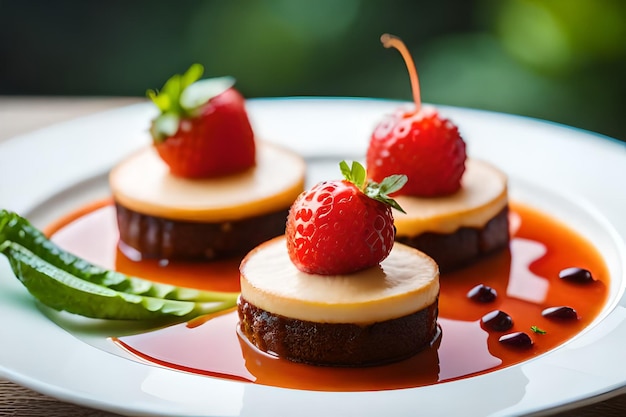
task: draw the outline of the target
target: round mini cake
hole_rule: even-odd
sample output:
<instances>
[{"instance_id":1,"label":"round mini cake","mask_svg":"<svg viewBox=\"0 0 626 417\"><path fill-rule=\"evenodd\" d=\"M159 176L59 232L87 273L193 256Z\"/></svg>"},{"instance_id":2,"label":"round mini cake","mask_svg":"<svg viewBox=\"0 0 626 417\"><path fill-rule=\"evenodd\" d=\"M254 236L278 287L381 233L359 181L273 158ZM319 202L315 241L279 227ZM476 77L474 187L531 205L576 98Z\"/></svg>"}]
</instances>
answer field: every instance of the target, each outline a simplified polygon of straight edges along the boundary
<instances>
[{"instance_id":1,"label":"round mini cake","mask_svg":"<svg viewBox=\"0 0 626 417\"><path fill-rule=\"evenodd\" d=\"M109 182L116 208L121 250L130 258L138 258L212 260L244 255L260 243L284 233L286 217L291 204L304 188L306 163L300 156L286 149L260 140L256 150L256 165L242 172L214 178L191 179L173 175L152 146L142 149L121 162L110 172Z\"/></svg>"},{"instance_id":2,"label":"round mini cake","mask_svg":"<svg viewBox=\"0 0 626 417\"><path fill-rule=\"evenodd\" d=\"M396 240L416 248L426 253L436 261L442 271L448 271L471 262L497 250L507 247L510 238L508 216L508 195L507 176L491 164L475 159L467 159L464 175L461 180L461 188L454 194L438 197L421 197L402 195L395 196L396 201L403 207L406 213L395 213Z\"/></svg>"},{"instance_id":3,"label":"round mini cake","mask_svg":"<svg viewBox=\"0 0 626 417\"><path fill-rule=\"evenodd\" d=\"M413 248L395 242L388 257L376 266L345 275L321 275L302 272L290 261L284 237L278 237L259 246L246 256L241 265L241 294L238 305L239 333L260 351L296 362L329 366L367 366L388 363L408 358L431 344L439 333L437 324L439 285L439 272L436 263L429 257Z\"/></svg>"}]
</instances>

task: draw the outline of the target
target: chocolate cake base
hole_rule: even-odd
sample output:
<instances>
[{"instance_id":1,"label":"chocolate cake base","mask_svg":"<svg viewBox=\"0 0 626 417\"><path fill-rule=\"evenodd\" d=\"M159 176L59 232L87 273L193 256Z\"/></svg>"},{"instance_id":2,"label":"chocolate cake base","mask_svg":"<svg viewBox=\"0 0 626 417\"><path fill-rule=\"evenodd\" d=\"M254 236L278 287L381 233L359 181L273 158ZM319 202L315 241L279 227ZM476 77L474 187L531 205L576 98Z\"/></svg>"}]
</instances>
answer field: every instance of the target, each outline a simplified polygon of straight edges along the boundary
<instances>
[{"instance_id":1,"label":"chocolate cake base","mask_svg":"<svg viewBox=\"0 0 626 417\"><path fill-rule=\"evenodd\" d=\"M450 234L444 234L428 232L413 237L396 235L396 241L413 247L425 253L434 259L439 266L441 272L451 271L471 263L498 250L508 247L510 237L508 215L508 206L503 209L482 228L463 227Z\"/></svg>"},{"instance_id":2,"label":"chocolate cake base","mask_svg":"<svg viewBox=\"0 0 626 417\"><path fill-rule=\"evenodd\" d=\"M323 366L357 367L378 365L398 361L410 357L434 342L439 332L437 324L438 308L438 300L431 305L412 314L391 320L364 325L352 323L320 323L300 320L274 314L257 307L241 297L238 304L239 324L239 332L253 345L262 351L291 361Z\"/></svg>"},{"instance_id":3,"label":"chocolate cake base","mask_svg":"<svg viewBox=\"0 0 626 417\"><path fill-rule=\"evenodd\" d=\"M120 248L127 254L129 248L135 251L143 258L152 258L172 260L196 260L200 261L224 259L244 255L259 244L274 237L284 234L288 208L267 214L235 221L228 221L220 223L208 223L172 220L139 213L116 203L117 222L120 236Z\"/></svg>"}]
</instances>

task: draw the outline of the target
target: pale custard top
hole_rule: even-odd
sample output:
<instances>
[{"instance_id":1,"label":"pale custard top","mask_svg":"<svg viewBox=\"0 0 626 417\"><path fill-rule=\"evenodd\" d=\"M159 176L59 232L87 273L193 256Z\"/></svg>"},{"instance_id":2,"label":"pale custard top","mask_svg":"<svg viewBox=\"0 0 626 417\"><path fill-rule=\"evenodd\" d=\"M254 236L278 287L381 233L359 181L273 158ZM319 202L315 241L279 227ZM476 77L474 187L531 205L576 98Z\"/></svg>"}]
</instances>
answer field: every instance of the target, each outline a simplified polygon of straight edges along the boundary
<instances>
[{"instance_id":1,"label":"pale custard top","mask_svg":"<svg viewBox=\"0 0 626 417\"><path fill-rule=\"evenodd\" d=\"M256 166L243 172L223 177L206 179L186 179L170 174L168 166L162 161L153 146L147 147L132 155L113 168L109 176L109 183L115 201L132 210L148 215L178 220L217 222L242 219L288 208L299 194L303 191L306 165L303 159L295 153L267 142L257 141L257 149Z\"/></svg>"},{"instance_id":2,"label":"pale custard top","mask_svg":"<svg viewBox=\"0 0 626 417\"><path fill-rule=\"evenodd\" d=\"M439 270L435 262L425 254L407 246L396 243L387 259L378 266L348 275L328 276L304 273L297 269L289 259L284 237L278 237L259 246L246 256L241 265L241 296L252 304L271 313L297 319L321 323L354 323L365 324L397 318L419 311L433 304L439 295Z\"/></svg>"},{"instance_id":3,"label":"pale custard top","mask_svg":"<svg viewBox=\"0 0 626 417\"><path fill-rule=\"evenodd\" d=\"M462 185L460 190L454 194L442 197L430 197L426 198L410 196L399 196L393 197L407 213L405 214L394 210L394 218L398 236L413 237L425 232L452 233L461 227L468 227L481 228L501 211L508 203L507 176L497 168L483 161L468 158L466 162L466 169L462 179Z\"/></svg>"}]
</instances>

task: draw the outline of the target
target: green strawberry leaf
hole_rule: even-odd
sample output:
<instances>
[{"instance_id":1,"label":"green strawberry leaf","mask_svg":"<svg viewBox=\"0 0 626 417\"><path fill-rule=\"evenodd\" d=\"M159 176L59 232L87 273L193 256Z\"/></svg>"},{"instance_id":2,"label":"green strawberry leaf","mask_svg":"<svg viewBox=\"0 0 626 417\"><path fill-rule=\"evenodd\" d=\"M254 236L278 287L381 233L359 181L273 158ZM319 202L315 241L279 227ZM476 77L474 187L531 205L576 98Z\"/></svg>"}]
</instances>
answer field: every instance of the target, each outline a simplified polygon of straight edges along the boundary
<instances>
[{"instance_id":1,"label":"green strawberry leaf","mask_svg":"<svg viewBox=\"0 0 626 417\"><path fill-rule=\"evenodd\" d=\"M146 95L157 107L160 111L160 115L153 120L150 131L156 143L160 142L177 132L181 119L195 116L199 108L206 104L209 100L230 88L236 83L232 77L222 77L200 80L205 69L201 64L195 63L183 74L175 74L166 81L160 91L147 90Z\"/></svg>"},{"instance_id":2,"label":"green strawberry leaf","mask_svg":"<svg viewBox=\"0 0 626 417\"><path fill-rule=\"evenodd\" d=\"M159 143L164 141L168 137L174 135L177 131L179 127L180 121L180 117L173 113L163 113L155 118L151 123L150 132L155 142Z\"/></svg>"},{"instance_id":3,"label":"green strawberry leaf","mask_svg":"<svg viewBox=\"0 0 626 417\"><path fill-rule=\"evenodd\" d=\"M171 101L169 96L164 94L159 95L156 91L152 90L148 90L147 95L152 101L161 111L162 113L166 113L169 109L171 105Z\"/></svg>"},{"instance_id":4,"label":"green strawberry leaf","mask_svg":"<svg viewBox=\"0 0 626 417\"><path fill-rule=\"evenodd\" d=\"M188 112L192 112L206 103L212 98L224 92L235 85L235 78L226 76L222 77L200 80L184 88L180 97L180 104L183 109Z\"/></svg>"},{"instance_id":5,"label":"green strawberry leaf","mask_svg":"<svg viewBox=\"0 0 626 417\"><path fill-rule=\"evenodd\" d=\"M400 190L406 183L408 179L406 175L401 175L395 174L397 175L392 175L384 179L380 184L380 193L386 195L391 194Z\"/></svg>"},{"instance_id":6,"label":"green strawberry leaf","mask_svg":"<svg viewBox=\"0 0 626 417\"><path fill-rule=\"evenodd\" d=\"M369 197L388 205L402 213L406 213L398 203L388 195L400 190L406 183L408 179L406 175L392 175L385 178L382 182L378 183L367 179L367 173L363 165L355 161L349 167L346 161L340 161L340 169L345 179L355 185Z\"/></svg>"},{"instance_id":7,"label":"green strawberry leaf","mask_svg":"<svg viewBox=\"0 0 626 417\"><path fill-rule=\"evenodd\" d=\"M189 86L200 79L204 72L204 68L201 64L195 63L190 66L190 67L181 77L180 82L181 92L185 90Z\"/></svg>"},{"instance_id":8,"label":"green strawberry leaf","mask_svg":"<svg viewBox=\"0 0 626 417\"><path fill-rule=\"evenodd\" d=\"M353 161L351 166L348 166L347 161L340 161L340 169L342 174L346 180L356 185L359 189L363 190L365 189L367 177L365 168L359 163L355 161Z\"/></svg>"}]
</instances>

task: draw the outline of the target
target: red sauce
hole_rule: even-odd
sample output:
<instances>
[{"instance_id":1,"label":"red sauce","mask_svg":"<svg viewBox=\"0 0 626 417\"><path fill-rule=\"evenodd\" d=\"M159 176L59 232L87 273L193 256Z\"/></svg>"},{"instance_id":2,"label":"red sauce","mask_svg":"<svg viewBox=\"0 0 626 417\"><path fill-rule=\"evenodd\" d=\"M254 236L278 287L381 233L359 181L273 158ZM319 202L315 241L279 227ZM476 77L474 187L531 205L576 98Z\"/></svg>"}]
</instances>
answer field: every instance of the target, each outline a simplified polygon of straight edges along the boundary
<instances>
[{"instance_id":1,"label":"red sauce","mask_svg":"<svg viewBox=\"0 0 626 417\"><path fill-rule=\"evenodd\" d=\"M550 351L575 336L596 318L606 302L609 279L608 271L599 253L582 237L568 227L541 213L517 203L511 209L519 225L513 236L509 251L503 251L462 270L440 276L441 285L439 321L442 333L434 345L409 359L395 364L366 368L328 368L297 364L259 352L236 333L237 316L234 310L149 332L112 339L121 347L133 353L139 358L164 366L194 373L287 388L329 391L357 391L393 389L415 387L469 377L507 367ZM154 260L133 261L125 257L117 248L117 234L114 209L108 200L87 207L69 215L48 228L47 233L62 247L97 264L129 274L163 282L212 290L239 291L238 260L214 263L174 263L162 264ZM479 323L483 315L496 309L504 311L513 318L514 326L506 332L485 331ZM583 285L572 283L558 278L559 272L567 267L578 267L590 270L596 281ZM541 316L542 309L555 306L569 306L576 310L580 319L572 321L555 321ZM533 339L534 345L527 349L517 349L499 342L500 335L517 331L526 332ZM479 282L491 287L499 294L493 303L479 303L468 298L466 293ZM533 333L531 325L546 330L545 334Z\"/></svg>"}]
</instances>

